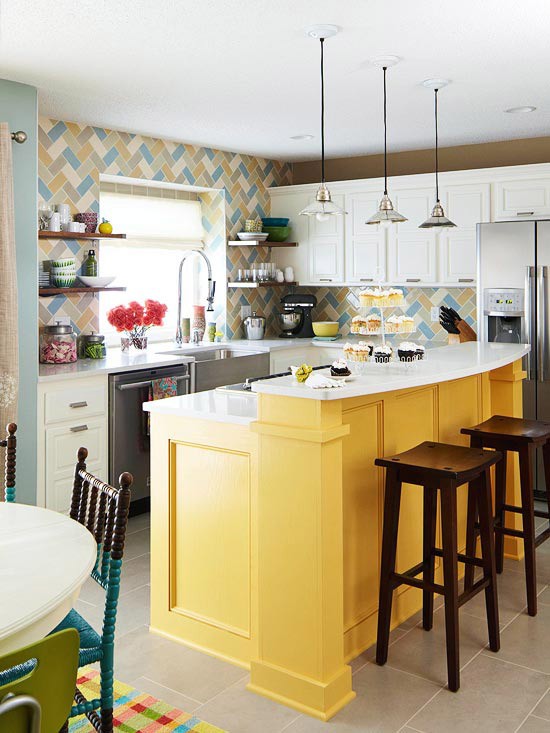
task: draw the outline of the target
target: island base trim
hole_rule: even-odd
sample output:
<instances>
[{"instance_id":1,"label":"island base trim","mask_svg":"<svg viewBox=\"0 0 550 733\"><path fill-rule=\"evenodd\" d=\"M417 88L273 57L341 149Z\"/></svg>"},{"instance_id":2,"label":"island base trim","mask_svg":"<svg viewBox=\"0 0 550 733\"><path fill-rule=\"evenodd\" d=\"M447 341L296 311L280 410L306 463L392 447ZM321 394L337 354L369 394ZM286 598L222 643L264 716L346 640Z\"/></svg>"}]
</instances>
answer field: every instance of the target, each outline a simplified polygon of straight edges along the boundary
<instances>
[{"instance_id":1,"label":"island base trim","mask_svg":"<svg viewBox=\"0 0 550 733\"><path fill-rule=\"evenodd\" d=\"M264 662L251 661L251 679L248 685L247 689L274 701L290 707L300 712L326 722L356 697L356 693L351 689L352 681L352 669L347 664L339 674L327 682L323 683L288 671Z\"/></svg>"}]
</instances>

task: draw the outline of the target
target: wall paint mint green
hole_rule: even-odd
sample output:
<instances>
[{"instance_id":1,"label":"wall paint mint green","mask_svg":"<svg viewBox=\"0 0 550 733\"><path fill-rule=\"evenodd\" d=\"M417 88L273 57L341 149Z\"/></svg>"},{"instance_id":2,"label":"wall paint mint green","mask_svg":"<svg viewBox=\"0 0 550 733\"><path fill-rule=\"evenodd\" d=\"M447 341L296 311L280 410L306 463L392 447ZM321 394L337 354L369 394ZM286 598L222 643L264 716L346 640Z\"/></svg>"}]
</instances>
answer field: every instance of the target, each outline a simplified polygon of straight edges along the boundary
<instances>
[{"instance_id":1,"label":"wall paint mint green","mask_svg":"<svg viewBox=\"0 0 550 733\"><path fill-rule=\"evenodd\" d=\"M38 347L36 335L38 331L37 272L37 93L35 87L0 79L0 121L8 121L11 131L22 130L27 131L28 139L23 145L13 144L16 257L17 257L20 385L19 396L17 466L17 502L36 503L37 465L37 405Z\"/></svg>"}]
</instances>

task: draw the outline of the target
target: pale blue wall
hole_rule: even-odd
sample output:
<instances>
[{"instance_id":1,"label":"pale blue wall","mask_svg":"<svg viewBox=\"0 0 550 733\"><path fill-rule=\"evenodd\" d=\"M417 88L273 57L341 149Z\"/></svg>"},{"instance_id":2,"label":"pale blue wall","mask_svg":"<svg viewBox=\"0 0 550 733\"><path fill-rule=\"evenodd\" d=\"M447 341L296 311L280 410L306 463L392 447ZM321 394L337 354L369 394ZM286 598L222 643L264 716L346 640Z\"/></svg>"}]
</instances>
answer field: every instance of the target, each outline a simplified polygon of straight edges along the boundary
<instances>
[{"instance_id":1,"label":"pale blue wall","mask_svg":"<svg viewBox=\"0 0 550 733\"><path fill-rule=\"evenodd\" d=\"M22 146L13 142L13 149L16 245L18 284L20 383L19 396L17 469L17 500L26 503L36 503L37 466L37 397L38 355L37 336L38 330L37 271L37 93L34 87L0 79L0 121L8 121L11 131L24 130L28 135L28 139Z\"/></svg>"}]
</instances>

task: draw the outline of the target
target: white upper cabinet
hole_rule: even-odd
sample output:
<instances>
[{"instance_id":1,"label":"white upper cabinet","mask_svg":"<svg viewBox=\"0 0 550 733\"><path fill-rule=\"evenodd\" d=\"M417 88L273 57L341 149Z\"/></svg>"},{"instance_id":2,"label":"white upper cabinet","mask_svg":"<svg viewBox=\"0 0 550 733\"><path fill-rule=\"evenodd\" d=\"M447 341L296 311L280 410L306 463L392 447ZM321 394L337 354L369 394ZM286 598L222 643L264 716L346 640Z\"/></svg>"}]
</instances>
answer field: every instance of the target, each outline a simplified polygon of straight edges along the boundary
<instances>
[{"instance_id":1,"label":"white upper cabinet","mask_svg":"<svg viewBox=\"0 0 550 733\"><path fill-rule=\"evenodd\" d=\"M456 224L456 228L444 229L439 233L439 274L438 279L441 283L472 285L476 280L476 223L489 221L490 215L490 184L468 184L464 185L442 187L441 199L446 215Z\"/></svg>"},{"instance_id":2,"label":"white upper cabinet","mask_svg":"<svg viewBox=\"0 0 550 733\"><path fill-rule=\"evenodd\" d=\"M308 282L335 284L344 282L344 241L345 215L331 215L321 222L314 216L308 217L309 229L308 245L309 249L309 273ZM333 195L332 200L339 206L344 207L344 195ZM315 199L311 196L310 203Z\"/></svg>"},{"instance_id":3,"label":"white upper cabinet","mask_svg":"<svg viewBox=\"0 0 550 733\"><path fill-rule=\"evenodd\" d=\"M345 279L347 283L358 284L365 284L386 281L386 241L385 230L378 225L367 225L367 220L378 210L380 193L354 193L345 196L345 202L347 213L345 227Z\"/></svg>"},{"instance_id":4,"label":"white upper cabinet","mask_svg":"<svg viewBox=\"0 0 550 733\"><path fill-rule=\"evenodd\" d=\"M436 244L436 237L433 230L423 230L418 227L429 215L433 207L434 191L430 188L420 188L418 189L404 189L395 191L392 197L395 209L401 214L408 218L406 222L391 226L388 232L388 271L389 280L394 283L404 284L408 283L418 285L434 283L437 279Z\"/></svg>"},{"instance_id":5,"label":"white upper cabinet","mask_svg":"<svg viewBox=\"0 0 550 733\"><path fill-rule=\"evenodd\" d=\"M522 180L498 181L494 184L495 220L531 218L550 215L550 177L537 178Z\"/></svg>"}]
</instances>

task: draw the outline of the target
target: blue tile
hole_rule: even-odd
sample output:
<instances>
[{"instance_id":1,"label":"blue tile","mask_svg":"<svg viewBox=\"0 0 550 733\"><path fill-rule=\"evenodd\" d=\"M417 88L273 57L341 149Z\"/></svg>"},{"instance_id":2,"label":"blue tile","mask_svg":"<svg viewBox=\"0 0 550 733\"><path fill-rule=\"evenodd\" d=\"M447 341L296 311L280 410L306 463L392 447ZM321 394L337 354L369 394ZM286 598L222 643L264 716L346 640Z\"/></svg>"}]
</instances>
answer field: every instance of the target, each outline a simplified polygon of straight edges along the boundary
<instances>
[{"instance_id":1,"label":"blue tile","mask_svg":"<svg viewBox=\"0 0 550 733\"><path fill-rule=\"evenodd\" d=\"M210 148L206 147L207 148L203 148L203 150L205 154L209 159L211 161L215 158L216 154L215 151Z\"/></svg>"},{"instance_id":2,"label":"blue tile","mask_svg":"<svg viewBox=\"0 0 550 733\"><path fill-rule=\"evenodd\" d=\"M202 219L202 225L204 229L208 232L210 232L212 228L212 225L208 218L203 216Z\"/></svg>"},{"instance_id":3,"label":"blue tile","mask_svg":"<svg viewBox=\"0 0 550 733\"><path fill-rule=\"evenodd\" d=\"M249 189L247 194L249 198L251 198L257 194L258 188L256 184L253 184L250 189Z\"/></svg>"},{"instance_id":4,"label":"blue tile","mask_svg":"<svg viewBox=\"0 0 550 733\"><path fill-rule=\"evenodd\" d=\"M139 149L139 150L143 156L149 165L153 162L153 157L151 153L145 144L146 143L142 143Z\"/></svg>"},{"instance_id":5,"label":"blue tile","mask_svg":"<svg viewBox=\"0 0 550 733\"><path fill-rule=\"evenodd\" d=\"M105 129L97 127L92 128L99 139L103 141L107 136L107 133Z\"/></svg>"},{"instance_id":6,"label":"blue tile","mask_svg":"<svg viewBox=\"0 0 550 733\"><path fill-rule=\"evenodd\" d=\"M68 129L64 122L59 121L52 127L48 134L49 138L54 142Z\"/></svg>"},{"instance_id":7,"label":"blue tile","mask_svg":"<svg viewBox=\"0 0 550 733\"><path fill-rule=\"evenodd\" d=\"M195 178L190 169L186 166L183 171L183 173L187 181L192 185L194 184L196 179Z\"/></svg>"},{"instance_id":8,"label":"blue tile","mask_svg":"<svg viewBox=\"0 0 550 733\"><path fill-rule=\"evenodd\" d=\"M94 181L89 174L77 187L78 192L81 197L85 195L88 191L94 184Z\"/></svg>"},{"instance_id":9,"label":"blue tile","mask_svg":"<svg viewBox=\"0 0 550 733\"><path fill-rule=\"evenodd\" d=\"M160 181L166 180L165 179L165 175L163 171L162 170L158 170L153 176L153 180Z\"/></svg>"},{"instance_id":10,"label":"blue tile","mask_svg":"<svg viewBox=\"0 0 550 733\"><path fill-rule=\"evenodd\" d=\"M50 200L52 196L52 193L45 183L40 179L38 179L38 188L39 196L46 202Z\"/></svg>"},{"instance_id":11,"label":"blue tile","mask_svg":"<svg viewBox=\"0 0 550 733\"><path fill-rule=\"evenodd\" d=\"M212 176L212 178L214 182L216 182L222 177L224 172L222 166L220 165L213 171Z\"/></svg>"},{"instance_id":12,"label":"blue tile","mask_svg":"<svg viewBox=\"0 0 550 733\"><path fill-rule=\"evenodd\" d=\"M460 309L460 306L450 293L448 294L447 294L443 300L446 306L454 308L458 313Z\"/></svg>"},{"instance_id":13,"label":"blue tile","mask_svg":"<svg viewBox=\"0 0 550 733\"><path fill-rule=\"evenodd\" d=\"M421 308L421 303L418 301L416 301L410 305L406 310L406 314L412 316L414 316Z\"/></svg>"},{"instance_id":14,"label":"blue tile","mask_svg":"<svg viewBox=\"0 0 550 733\"><path fill-rule=\"evenodd\" d=\"M265 167L263 171L264 175L266 176L270 174L273 169L273 164L270 160Z\"/></svg>"},{"instance_id":15,"label":"blue tile","mask_svg":"<svg viewBox=\"0 0 550 733\"><path fill-rule=\"evenodd\" d=\"M248 179L249 175L249 172L243 162L241 162L238 166L238 171L239 169L245 178L246 179Z\"/></svg>"},{"instance_id":16,"label":"blue tile","mask_svg":"<svg viewBox=\"0 0 550 733\"><path fill-rule=\"evenodd\" d=\"M329 289L325 298L335 309L339 308L340 304L338 300L335 295Z\"/></svg>"},{"instance_id":17,"label":"blue tile","mask_svg":"<svg viewBox=\"0 0 550 733\"><path fill-rule=\"evenodd\" d=\"M418 330L429 340L433 338L434 337L434 333L432 329L424 322L421 322L418 326Z\"/></svg>"},{"instance_id":18,"label":"blue tile","mask_svg":"<svg viewBox=\"0 0 550 733\"><path fill-rule=\"evenodd\" d=\"M63 155L68 162L75 171L79 169L81 162L69 147L66 147L64 151L63 150Z\"/></svg>"},{"instance_id":19,"label":"blue tile","mask_svg":"<svg viewBox=\"0 0 550 733\"><path fill-rule=\"evenodd\" d=\"M185 146L182 144L178 144L172 154L174 161L177 161L184 155L185 151Z\"/></svg>"},{"instance_id":20,"label":"blue tile","mask_svg":"<svg viewBox=\"0 0 550 733\"><path fill-rule=\"evenodd\" d=\"M106 154L103 158L103 161L106 166L108 166L119 156L119 152L115 146L112 146L111 148Z\"/></svg>"}]
</instances>

